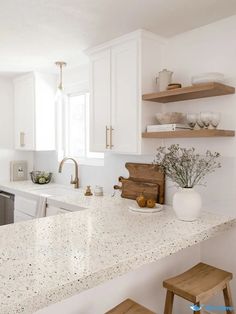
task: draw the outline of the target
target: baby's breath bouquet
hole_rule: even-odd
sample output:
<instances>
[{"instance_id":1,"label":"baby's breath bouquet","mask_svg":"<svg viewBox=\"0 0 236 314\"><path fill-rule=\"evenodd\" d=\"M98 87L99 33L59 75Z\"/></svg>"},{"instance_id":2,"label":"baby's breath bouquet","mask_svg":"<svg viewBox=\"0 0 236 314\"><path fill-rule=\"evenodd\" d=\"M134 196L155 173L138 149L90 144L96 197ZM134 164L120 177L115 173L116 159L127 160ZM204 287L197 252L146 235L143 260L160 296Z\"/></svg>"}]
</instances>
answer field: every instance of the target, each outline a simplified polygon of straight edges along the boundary
<instances>
[{"instance_id":1,"label":"baby's breath bouquet","mask_svg":"<svg viewBox=\"0 0 236 314\"><path fill-rule=\"evenodd\" d=\"M181 188L193 188L194 186L202 184L203 181L206 175L211 173L215 171L215 169L220 168L221 164L217 160L221 154L217 153L218 152L213 153L207 150L204 156L196 153L195 148L182 148L178 145L174 144L167 148L165 147L159 147L157 150L157 154L154 163L158 164L168 177Z\"/></svg>"}]
</instances>

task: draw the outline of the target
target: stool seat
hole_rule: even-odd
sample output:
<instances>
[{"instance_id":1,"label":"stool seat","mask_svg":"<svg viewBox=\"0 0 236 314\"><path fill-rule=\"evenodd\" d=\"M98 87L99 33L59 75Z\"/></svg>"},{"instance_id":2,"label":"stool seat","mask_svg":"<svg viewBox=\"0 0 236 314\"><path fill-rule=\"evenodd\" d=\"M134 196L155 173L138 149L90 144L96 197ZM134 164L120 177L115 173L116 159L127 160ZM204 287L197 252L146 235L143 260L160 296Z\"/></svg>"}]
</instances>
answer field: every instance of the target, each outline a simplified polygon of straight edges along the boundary
<instances>
[{"instance_id":1,"label":"stool seat","mask_svg":"<svg viewBox=\"0 0 236 314\"><path fill-rule=\"evenodd\" d=\"M163 286L168 290L181 297L196 304L196 303L209 298L215 294L220 290L223 290L227 284L233 277L232 273L225 271L203 263L200 263L183 273L179 275L172 278L168 279L163 282Z\"/></svg>"},{"instance_id":2,"label":"stool seat","mask_svg":"<svg viewBox=\"0 0 236 314\"><path fill-rule=\"evenodd\" d=\"M127 299L121 303L114 308L107 312L105 313L108 314L156 314L139 304L130 299Z\"/></svg>"}]
</instances>

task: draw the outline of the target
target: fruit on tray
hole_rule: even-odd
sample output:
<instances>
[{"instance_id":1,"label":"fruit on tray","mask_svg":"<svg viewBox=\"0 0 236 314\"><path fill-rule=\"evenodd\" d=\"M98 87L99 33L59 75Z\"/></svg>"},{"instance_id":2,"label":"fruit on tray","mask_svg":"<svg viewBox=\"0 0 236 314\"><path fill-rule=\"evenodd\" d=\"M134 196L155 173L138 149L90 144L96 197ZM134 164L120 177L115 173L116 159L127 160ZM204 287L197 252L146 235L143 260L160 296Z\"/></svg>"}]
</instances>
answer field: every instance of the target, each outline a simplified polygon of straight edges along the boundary
<instances>
[{"instance_id":1,"label":"fruit on tray","mask_svg":"<svg viewBox=\"0 0 236 314\"><path fill-rule=\"evenodd\" d=\"M137 203L139 206L140 207L146 207L147 201L147 200L144 195L145 194L141 193L140 196L139 195L136 199Z\"/></svg>"},{"instance_id":2,"label":"fruit on tray","mask_svg":"<svg viewBox=\"0 0 236 314\"><path fill-rule=\"evenodd\" d=\"M150 208L154 208L155 207L155 203L156 203L154 199L148 199L147 202L147 207Z\"/></svg>"}]
</instances>

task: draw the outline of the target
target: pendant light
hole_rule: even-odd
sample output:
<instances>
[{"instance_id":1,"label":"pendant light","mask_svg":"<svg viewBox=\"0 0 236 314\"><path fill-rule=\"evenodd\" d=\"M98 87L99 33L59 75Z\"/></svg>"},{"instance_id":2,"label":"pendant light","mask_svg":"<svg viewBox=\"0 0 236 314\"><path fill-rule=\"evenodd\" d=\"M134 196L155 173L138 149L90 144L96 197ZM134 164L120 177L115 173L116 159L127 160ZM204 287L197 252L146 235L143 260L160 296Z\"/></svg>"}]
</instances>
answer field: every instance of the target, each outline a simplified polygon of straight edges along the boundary
<instances>
[{"instance_id":1,"label":"pendant light","mask_svg":"<svg viewBox=\"0 0 236 314\"><path fill-rule=\"evenodd\" d=\"M56 97L56 101L63 102L64 99L65 101L65 96L63 88L63 67L65 67L67 65L66 62L62 61L59 61L55 62L55 64L58 68L59 66L59 84L57 90Z\"/></svg>"},{"instance_id":2,"label":"pendant light","mask_svg":"<svg viewBox=\"0 0 236 314\"><path fill-rule=\"evenodd\" d=\"M65 118L67 103L67 96L64 92L63 87L63 69L66 65L66 62L62 61L58 61L54 63L59 69L59 83L55 97L56 111L56 127L57 133L56 131L57 137L56 135L57 141L57 151L59 160L60 160L65 157L65 151L66 143L65 132L64 132L66 127L65 120L64 116Z\"/></svg>"}]
</instances>

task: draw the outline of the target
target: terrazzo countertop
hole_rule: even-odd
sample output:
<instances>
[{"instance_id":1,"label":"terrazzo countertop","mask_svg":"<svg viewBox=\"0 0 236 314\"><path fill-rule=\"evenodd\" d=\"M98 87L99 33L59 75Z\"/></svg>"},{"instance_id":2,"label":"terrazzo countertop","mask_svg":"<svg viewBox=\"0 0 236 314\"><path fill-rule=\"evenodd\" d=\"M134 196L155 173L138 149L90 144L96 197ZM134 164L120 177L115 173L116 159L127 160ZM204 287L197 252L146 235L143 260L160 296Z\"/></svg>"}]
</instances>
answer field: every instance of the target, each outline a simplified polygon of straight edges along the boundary
<instances>
[{"instance_id":1,"label":"terrazzo countertop","mask_svg":"<svg viewBox=\"0 0 236 314\"><path fill-rule=\"evenodd\" d=\"M48 198L49 203L66 202L88 208L86 210L28 221L0 227L0 314L26 313L30 314L52 303L58 302L71 296L128 272L146 264L153 262L226 231L236 225L236 219L204 212L199 220L190 223L177 220L171 208L165 207L163 211L152 214L145 214L130 212L129 207L134 201L109 196L101 197L84 197L80 191L73 196L69 195Z\"/></svg>"}]
</instances>

